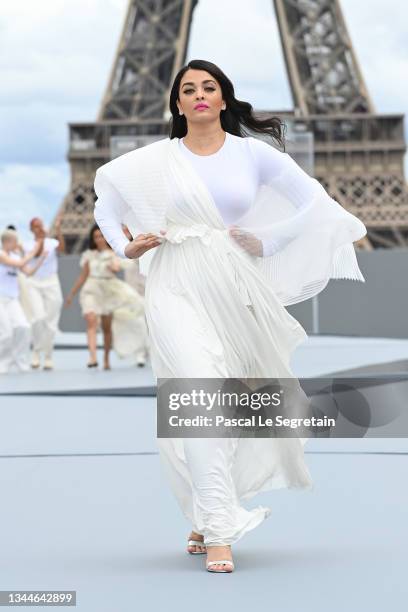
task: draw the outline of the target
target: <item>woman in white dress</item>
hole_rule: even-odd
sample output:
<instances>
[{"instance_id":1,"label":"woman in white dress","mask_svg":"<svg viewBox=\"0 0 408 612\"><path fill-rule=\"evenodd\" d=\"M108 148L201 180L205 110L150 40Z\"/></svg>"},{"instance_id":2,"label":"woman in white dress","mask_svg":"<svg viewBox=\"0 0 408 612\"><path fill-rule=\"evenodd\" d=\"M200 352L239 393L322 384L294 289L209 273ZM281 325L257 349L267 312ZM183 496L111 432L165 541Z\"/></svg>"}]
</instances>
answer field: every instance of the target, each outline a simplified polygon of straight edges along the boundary
<instances>
[{"instance_id":1,"label":"woman in white dress","mask_svg":"<svg viewBox=\"0 0 408 612\"><path fill-rule=\"evenodd\" d=\"M66 305L69 306L78 290L80 290L79 301L83 315L87 324L87 337L90 356L88 367L93 368L98 366L97 355L97 331L100 324L102 329L104 341L104 370L110 370L110 351L112 347L122 359L126 357L137 360L140 340L140 321L144 316L143 298L129 285L115 276L122 268L121 262L104 238L99 228L96 224L91 230L89 240L89 247L82 255L80 260L81 272L66 299Z\"/></svg>"},{"instance_id":2,"label":"woman in white dress","mask_svg":"<svg viewBox=\"0 0 408 612\"><path fill-rule=\"evenodd\" d=\"M12 229L5 229L1 235L0 258L0 374L7 373L14 364L18 371L29 371L30 327L22 308L20 301L19 272L29 276L35 273L43 263L47 255L46 250L38 257L35 265L31 267L27 263L39 254L43 247L41 242L35 245L32 250L23 256L19 245L17 232Z\"/></svg>"},{"instance_id":3,"label":"woman in white dress","mask_svg":"<svg viewBox=\"0 0 408 612\"><path fill-rule=\"evenodd\" d=\"M107 240L121 258L137 258L154 249L146 281L145 308L150 337L152 365L157 378L294 378L289 365L293 349L308 337L304 329L284 307L316 295L333 278L347 278L364 281L356 260L353 243L366 235L364 224L334 201L317 181L305 173L290 156L247 134L242 128L273 137L281 145L282 127L279 118L256 119L249 103L236 100L232 83L214 63L194 59L177 74L170 94L171 136L116 158L98 169L95 181L96 201L95 218ZM240 504L262 491L284 487L310 490L313 484L302 453L305 439L243 438L157 438L163 465L179 505L192 526L187 552L207 554L206 570L225 573L234 570L231 546L270 515L269 508L259 506L248 511ZM126 222L134 237L130 243L122 236L121 223Z\"/></svg>"},{"instance_id":4,"label":"woman in white dress","mask_svg":"<svg viewBox=\"0 0 408 612\"><path fill-rule=\"evenodd\" d=\"M23 307L31 325L32 339L32 350L31 367L39 370L43 356L43 368L48 371L53 369L53 358L54 342L58 327L63 301L63 297L58 274L58 258L65 250L65 243L61 228L61 217L58 216L55 225L57 238L49 237L42 220L36 216L30 222L30 229L34 238L24 243L24 249L27 253L34 247L35 243L40 241L43 245L43 249L47 252L47 257L42 258L42 264L37 267L37 271L22 286Z\"/></svg>"}]
</instances>

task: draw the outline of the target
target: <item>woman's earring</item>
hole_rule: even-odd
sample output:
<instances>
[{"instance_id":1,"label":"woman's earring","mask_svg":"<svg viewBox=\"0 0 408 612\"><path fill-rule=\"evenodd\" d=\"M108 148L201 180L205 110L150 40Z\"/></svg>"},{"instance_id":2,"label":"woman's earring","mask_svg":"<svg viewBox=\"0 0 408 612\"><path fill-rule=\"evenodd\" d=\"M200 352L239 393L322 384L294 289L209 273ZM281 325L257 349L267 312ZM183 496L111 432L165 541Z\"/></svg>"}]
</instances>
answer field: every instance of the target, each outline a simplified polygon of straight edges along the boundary
<instances>
[{"instance_id":1,"label":"woman's earring","mask_svg":"<svg viewBox=\"0 0 408 612\"><path fill-rule=\"evenodd\" d=\"M224 104L222 107L222 110L226 110L226 106Z\"/></svg>"},{"instance_id":2,"label":"woman's earring","mask_svg":"<svg viewBox=\"0 0 408 612\"><path fill-rule=\"evenodd\" d=\"M179 115L183 115L183 112L181 111L179 111Z\"/></svg>"}]
</instances>

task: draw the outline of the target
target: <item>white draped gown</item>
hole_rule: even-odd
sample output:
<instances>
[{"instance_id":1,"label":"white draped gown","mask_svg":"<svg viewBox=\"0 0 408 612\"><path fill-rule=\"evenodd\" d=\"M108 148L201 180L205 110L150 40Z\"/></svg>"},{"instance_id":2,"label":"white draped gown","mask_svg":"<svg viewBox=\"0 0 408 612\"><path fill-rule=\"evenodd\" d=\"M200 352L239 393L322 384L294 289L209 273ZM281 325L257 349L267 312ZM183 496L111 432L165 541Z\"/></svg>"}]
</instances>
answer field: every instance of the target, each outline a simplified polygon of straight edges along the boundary
<instances>
[{"instance_id":1,"label":"white draped gown","mask_svg":"<svg viewBox=\"0 0 408 612\"><path fill-rule=\"evenodd\" d=\"M290 368L290 357L296 347L308 338L304 328L292 317L248 258L248 265L243 265L242 248L238 266L234 255L236 245L225 229L241 217L249 207L260 184L280 174L286 156L266 143L251 137L240 137L227 133L225 142L215 154L205 156L193 154L179 138L178 145L212 195L215 205L201 208L174 199L166 214L166 239L155 250L146 281L145 308L150 338L152 366L157 378L295 378ZM313 482L304 457L305 438L157 438L160 457L171 487L183 513L195 531L203 535L206 545L233 545L247 532L261 523L272 511L261 505L248 509L242 504L260 492L278 488L313 489ZM120 223L127 211L127 203L112 191L112 198L102 198L95 209L95 218L106 238L119 255L123 257L126 243ZM304 203L308 201L311 178L298 167L296 191L305 194ZM263 242L264 253L272 254L284 246L278 235Z\"/></svg>"}]
</instances>

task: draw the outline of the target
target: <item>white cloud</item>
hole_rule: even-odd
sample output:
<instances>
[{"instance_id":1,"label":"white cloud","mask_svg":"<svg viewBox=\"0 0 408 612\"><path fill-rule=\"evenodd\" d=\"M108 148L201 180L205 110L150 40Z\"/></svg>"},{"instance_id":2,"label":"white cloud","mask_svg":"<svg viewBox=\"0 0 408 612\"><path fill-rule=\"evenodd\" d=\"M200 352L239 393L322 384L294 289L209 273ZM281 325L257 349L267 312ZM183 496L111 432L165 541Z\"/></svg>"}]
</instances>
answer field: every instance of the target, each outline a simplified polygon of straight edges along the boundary
<instances>
[{"instance_id":1,"label":"white cloud","mask_svg":"<svg viewBox=\"0 0 408 612\"><path fill-rule=\"evenodd\" d=\"M9 224L16 225L20 234L26 239L29 235L28 222L34 216L41 216L47 224L51 222L57 210L68 187L68 181L69 177L66 164L61 163L50 166L42 165L29 165L17 164L0 166L0 189L2 204L0 208L0 230Z\"/></svg>"},{"instance_id":2,"label":"white cloud","mask_svg":"<svg viewBox=\"0 0 408 612\"><path fill-rule=\"evenodd\" d=\"M29 154L36 163L38 143L43 151L49 149L48 162L58 156L60 161L64 158L67 145L67 122L90 121L95 119L108 77L118 39L127 0L106 1L98 0L44 0L39 3L28 0L3 1L0 16L0 68L2 87L2 94L0 98L0 119L2 132L11 132L12 141L8 138L0 140L0 162L26 162ZM46 157L42 152L39 160L44 161Z\"/></svg>"},{"instance_id":3,"label":"white cloud","mask_svg":"<svg viewBox=\"0 0 408 612\"><path fill-rule=\"evenodd\" d=\"M366 84L373 100L376 112L381 113L393 112L398 113L408 113L408 83L405 77L408 72L408 40L406 34L406 25L408 18L408 6L405 0L388 0L386 4L381 0L370 0L369 9L367 3L350 0L342 0L341 4L348 28Z\"/></svg>"}]
</instances>

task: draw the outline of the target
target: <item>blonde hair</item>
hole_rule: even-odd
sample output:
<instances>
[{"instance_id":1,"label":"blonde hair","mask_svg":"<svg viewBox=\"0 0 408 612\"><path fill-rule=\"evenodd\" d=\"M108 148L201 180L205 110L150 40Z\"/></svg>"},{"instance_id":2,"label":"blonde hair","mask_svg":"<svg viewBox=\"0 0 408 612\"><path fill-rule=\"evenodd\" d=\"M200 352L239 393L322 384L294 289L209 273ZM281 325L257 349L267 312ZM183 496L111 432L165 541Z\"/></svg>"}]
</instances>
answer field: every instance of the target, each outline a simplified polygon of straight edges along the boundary
<instances>
[{"instance_id":1,"label":"blonde hair","mask_svg":"<svg viewBox=\"0 0 408 612\"><path fill-rule=\"evenodd\" d=\"M6 229L0 234L0 239L2 243L8 239L16 239L18 243L19 237L17 231L12 229Z\"/></svg>"}]
</instances>

